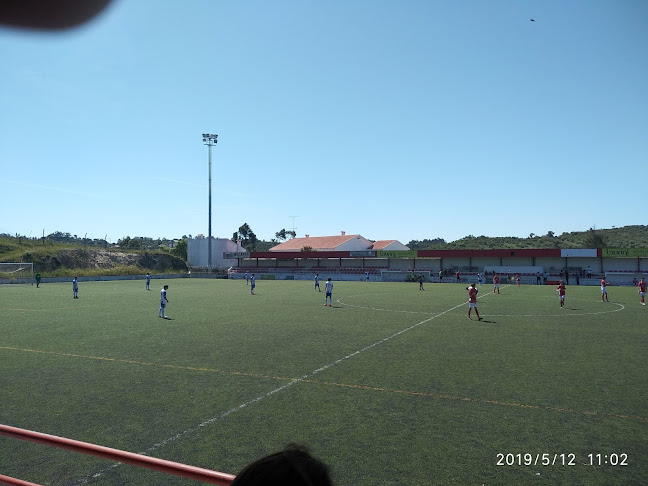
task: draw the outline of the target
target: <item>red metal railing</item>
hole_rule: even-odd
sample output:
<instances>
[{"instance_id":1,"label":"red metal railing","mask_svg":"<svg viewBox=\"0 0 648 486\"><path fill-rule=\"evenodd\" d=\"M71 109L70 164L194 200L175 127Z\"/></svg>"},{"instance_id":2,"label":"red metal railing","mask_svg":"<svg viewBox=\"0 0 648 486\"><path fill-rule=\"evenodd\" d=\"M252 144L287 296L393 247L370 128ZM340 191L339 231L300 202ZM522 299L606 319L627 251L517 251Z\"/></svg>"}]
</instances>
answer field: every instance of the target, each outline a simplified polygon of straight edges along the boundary
<instances>
[{"instance_id":1,"label":"red metal railing","mask_svg":"<svg viewBox=\"0 0 648 486\"><path fill-rule=\"evenodd\" d=\"M6 476L2 475L0 475L0 484L12 485L25 486L41 486L39 484L24 481Z\"/></svg>"},{"instance_id":2,"label":"red metal railing","mask_svg":"<svg viewBox=\"0 0 648 486\"><path fill-rule=\"evenodd\" d=\"M211 470L160 459L152 457L74 440L13 427L0 424L0 435L11 437L94 456L108 459L136 466L200 481L210 484L229 486L236 476ZM31 486L39 486L35 484L0 475L0 484Z\"/></svg>"}]
</instances>

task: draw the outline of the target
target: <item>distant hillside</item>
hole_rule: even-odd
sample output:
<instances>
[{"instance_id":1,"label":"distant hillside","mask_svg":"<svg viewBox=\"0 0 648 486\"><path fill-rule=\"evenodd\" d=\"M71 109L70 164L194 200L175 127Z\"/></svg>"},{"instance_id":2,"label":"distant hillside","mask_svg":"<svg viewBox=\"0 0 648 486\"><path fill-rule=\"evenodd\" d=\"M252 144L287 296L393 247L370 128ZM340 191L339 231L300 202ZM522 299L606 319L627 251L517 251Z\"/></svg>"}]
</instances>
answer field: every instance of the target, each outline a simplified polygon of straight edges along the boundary
<instances>
[{"instance_id":1,"label":"distant hillside","mask_svg":"<svg viewBox=\"0 0 648 486\"><path fill-rule=\"evenodd\" d=\"M34 263L34 271L39 272L44 276L69 276L76 272L80 275L120 275L144 273L148 271L155 273L168 273L186 272L188 268L186 263L182 258L164 251L123 251L112 249L105 249L60 243L43 245L38 241L23 239L2 237L0 241L0 262L29 262Z\"/></svg>"},{"instance_id":2,"label":"distant hillside","mask_svg":"<svg viewBox=\"0 0 648 486\"><path fill-rule=\"evenodd\" d=\"M587 231L566 233L556 235L550 232L545 235L534 235L527 238L506 237L468 236L456 241L448 243L441 239L419 241L414 239L406 245L412 249L527 249L559 248L563 249L616 247L625 248L648 248L648 226L642 225L634 225L619 228L605 229L591 229Z\"/></svg>"}]
</instances>

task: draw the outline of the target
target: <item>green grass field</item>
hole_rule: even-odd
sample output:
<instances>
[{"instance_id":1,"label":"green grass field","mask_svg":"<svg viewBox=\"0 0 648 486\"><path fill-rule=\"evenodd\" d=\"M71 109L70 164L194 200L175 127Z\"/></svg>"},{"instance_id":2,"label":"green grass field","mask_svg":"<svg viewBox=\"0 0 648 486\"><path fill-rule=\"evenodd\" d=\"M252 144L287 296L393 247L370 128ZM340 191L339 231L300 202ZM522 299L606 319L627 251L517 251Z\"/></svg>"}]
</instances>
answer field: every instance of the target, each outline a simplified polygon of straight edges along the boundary
<instances>
[{"instance_id":1,"label":"green grass field","mask_svg":"<svg viewBox=\"0 0 648 486\"><path fill-rule=\"evenodd\" d=\"M72 299L72 283L35 286L0 286L0 423L235 474L246 464L293 441L307 445L315 455L331 465L336 485L507 485L511 484L648 485L648 308L640 305L636 288L609 288L610 303L601 303L599 287L568 286L566 307L561 309L553 286L503 286L501 295L493 295L489 284L481 288L478 307L484 321L468 321L465 284L426 284L426 291L418 291L418 284L335 282L333 307L324 307L324 293L313 292L312 281L258 281L255 297L242 280L169 279L168 321L158 318L160 280L154 280L148 293L143 281L79 282L79 300ZM189 485L197 482L0 436L0 473L45 485ZM604 464L606 456L625 465Z\"/></svg>"}]
</instances>

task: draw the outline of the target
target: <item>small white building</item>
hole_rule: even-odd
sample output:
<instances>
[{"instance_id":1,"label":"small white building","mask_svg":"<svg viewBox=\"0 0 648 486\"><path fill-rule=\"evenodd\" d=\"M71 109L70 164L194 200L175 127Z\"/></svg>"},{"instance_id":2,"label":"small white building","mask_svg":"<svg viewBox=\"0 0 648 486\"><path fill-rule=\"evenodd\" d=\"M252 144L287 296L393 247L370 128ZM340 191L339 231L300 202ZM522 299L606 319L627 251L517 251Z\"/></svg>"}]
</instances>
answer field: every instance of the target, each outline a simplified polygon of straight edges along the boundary
<instances>
[{"instance_id":1,"label":"small white building","mask_svg":"<svg viewBox=\"0 0 648 486\"><path fill-rule=\"evenodd\" d=\"M380 240L374 242L370 250L393 251L406 251L411 249L397 240Z\"/></svg>"},{"instance_id":2,"label":"small white building","mask_svg":"<svg viewBox=\"0 0 648 486\"><path fill-rule=\"evenodd\" d=\"M241 247L240 242L234 242L231 240L223 238L216 238L212 237L211 242L212 263L211 268L220 269L227 269L238 264L237 258L224 258L225 253L233 254L250 255ZM189 266L194 267L208 267L208 248L209 238L196 238L188 239L187 257Z\"/></svg>"}]
</instances>

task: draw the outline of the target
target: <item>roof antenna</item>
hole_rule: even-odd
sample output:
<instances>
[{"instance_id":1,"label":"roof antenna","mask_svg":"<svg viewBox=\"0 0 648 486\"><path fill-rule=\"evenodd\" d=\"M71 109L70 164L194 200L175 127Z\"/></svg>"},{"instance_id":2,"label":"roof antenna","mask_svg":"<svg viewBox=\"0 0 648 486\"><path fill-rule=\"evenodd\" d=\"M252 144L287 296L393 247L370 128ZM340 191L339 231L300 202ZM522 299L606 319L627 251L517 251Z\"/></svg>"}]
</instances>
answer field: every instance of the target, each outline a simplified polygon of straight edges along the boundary
<instances>
[{"instance_id":1,"label":"roof antenna","mask_svg":"<svg viewBox=\"0 0 648 486\"><path fill-rule=\"evenodd\" d=\"M295 218L301 217L299 216L289 216L289 218L292 218L292 227L291 231L296 232L294 231L298 228L295 227Z\"/></svg>"}]
</instances>

